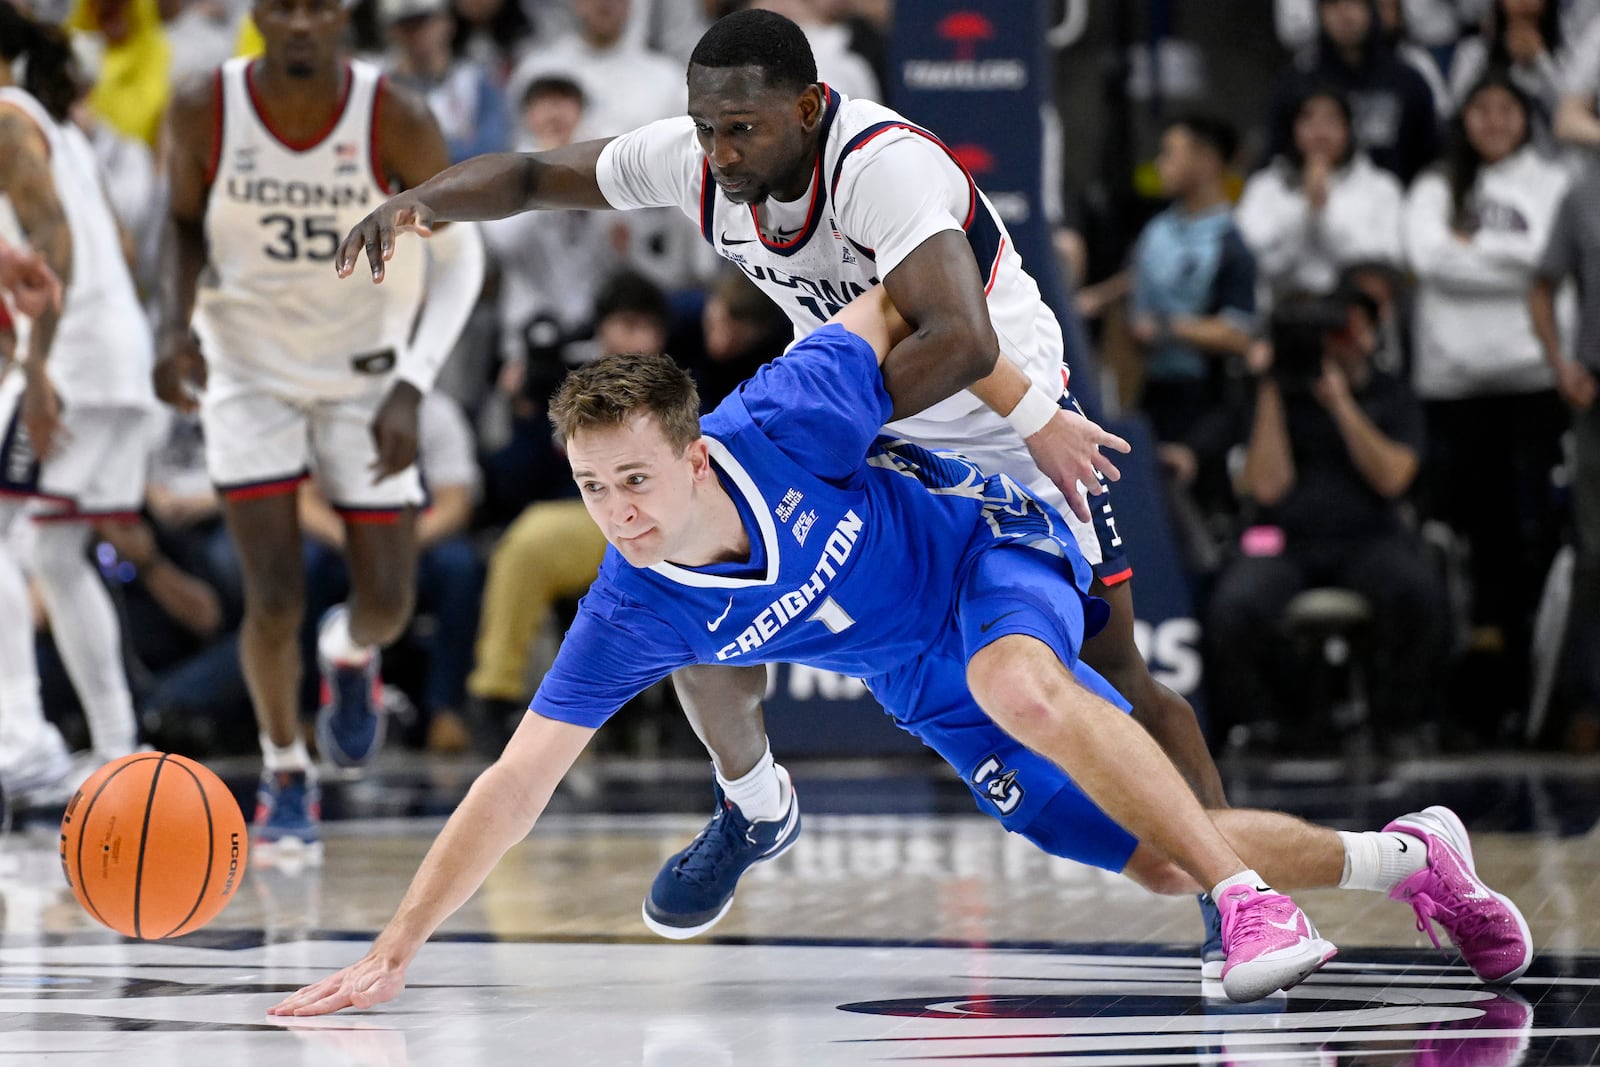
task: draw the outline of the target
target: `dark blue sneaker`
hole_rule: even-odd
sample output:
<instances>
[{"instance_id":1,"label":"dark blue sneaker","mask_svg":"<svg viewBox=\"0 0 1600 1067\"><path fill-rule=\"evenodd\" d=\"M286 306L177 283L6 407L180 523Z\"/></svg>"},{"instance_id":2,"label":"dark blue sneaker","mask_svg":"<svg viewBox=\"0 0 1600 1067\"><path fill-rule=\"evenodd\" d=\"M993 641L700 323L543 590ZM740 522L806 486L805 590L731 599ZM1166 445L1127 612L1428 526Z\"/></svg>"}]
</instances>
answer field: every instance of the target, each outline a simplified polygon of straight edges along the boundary
<instances>
[{"instance_id":1,"label":"dark blue sneaker","mask_svg":"<svg viewBox=\"0 0 1600 1067\"><path fill-rule=\"evenodd\" d=\"M263 771L258 787L257 804L251 828L252 845L257 852L253 859L279 854L286 857L301 856L311 859L320 856L320 793L315 780L303 771Z\"/></svg>"},{"instance_id":2,"label":"dark blue sneaker","mask_svg":"<svg viewBox=\"0 0 1600 1067\"><path fill-rule=\"evenodd\" d=\"M333 662L319 654L318 661L321 673L320 704L315 725L318 748L322 756L340 768L360 768L370 762L382 747L386 730L386 719L382 712L381 686L379 657L375 652L364 665L348 666ZM325 627L331 614L346 610L342 605L332 609L322 620Z\"/></svg>"},{"instance_id":3,"label":"dark blue sneaker","mask_svg":"<svg viewBox=\"0 0 1600 1067\"><path fill-rule=\"evenodd\" d=\"M1226 959L1226 952L1222 942L1221 919L1220 911L1207 893L1200 893L1197 898L1205 930L1205 938L1202 949L1202 978L1220 979Z\"/></svg>"},{"instance_id":4,"label":"dark blue sneaker","mask_svg":"<svg viewBox=\"0 0 1600 1067\"><path fill-rule=\"evenodd\" d=\"M801 821L796 794L787 771L779 765L775 768L789 801L780 819L749 821L725 795L719 784L715 786L716 809L710 822L686 849L670 858L655 879L643 908L643 922L656 934L671 939L687 939L708 931L730 909L738 879L752 864L775 857L790 847L798 837Z\"/></svg>"}]
</instances>

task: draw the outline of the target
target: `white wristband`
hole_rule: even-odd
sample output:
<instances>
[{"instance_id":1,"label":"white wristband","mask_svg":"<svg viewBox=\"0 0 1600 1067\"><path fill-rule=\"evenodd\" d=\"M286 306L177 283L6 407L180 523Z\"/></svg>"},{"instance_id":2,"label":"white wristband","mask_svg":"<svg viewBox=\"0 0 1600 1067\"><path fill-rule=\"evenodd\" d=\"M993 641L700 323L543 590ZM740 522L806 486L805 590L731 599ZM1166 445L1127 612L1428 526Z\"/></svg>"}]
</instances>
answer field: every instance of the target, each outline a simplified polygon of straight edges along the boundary
<instances>
[{"instance_id":1,"label":"white wristband","mask_svg":"<svg viewBox=\"0 0 1600 1067\"><path fill-rule=\"evenodd\" d=\"M1031 385L1005 419L1024 441L1045 427L1060 409L1057 400L1036 385Z\"/></svg>"}]
</instances>

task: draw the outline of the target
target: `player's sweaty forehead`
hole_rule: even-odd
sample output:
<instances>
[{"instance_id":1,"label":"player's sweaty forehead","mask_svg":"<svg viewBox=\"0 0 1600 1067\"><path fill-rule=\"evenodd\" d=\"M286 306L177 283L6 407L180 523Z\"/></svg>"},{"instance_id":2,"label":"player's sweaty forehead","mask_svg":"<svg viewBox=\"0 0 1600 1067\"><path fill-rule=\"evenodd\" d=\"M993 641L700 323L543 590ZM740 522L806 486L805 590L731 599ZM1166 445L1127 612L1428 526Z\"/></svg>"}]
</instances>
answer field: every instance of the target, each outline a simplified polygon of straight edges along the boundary
<instances>
[{"instance_id":1,"label":"player's sweaty forehead","mask_svg":"<svg viewBox=\"0 0 1600 1067\"><path fill-rule=\"evenodd\" d=\"M754 66L711 68L693 64L689 67L688 88L688 109L690 116L698 121L751 117L793 107L795 94L767 85L761 68Z\"/></svg>"}]
</instances>

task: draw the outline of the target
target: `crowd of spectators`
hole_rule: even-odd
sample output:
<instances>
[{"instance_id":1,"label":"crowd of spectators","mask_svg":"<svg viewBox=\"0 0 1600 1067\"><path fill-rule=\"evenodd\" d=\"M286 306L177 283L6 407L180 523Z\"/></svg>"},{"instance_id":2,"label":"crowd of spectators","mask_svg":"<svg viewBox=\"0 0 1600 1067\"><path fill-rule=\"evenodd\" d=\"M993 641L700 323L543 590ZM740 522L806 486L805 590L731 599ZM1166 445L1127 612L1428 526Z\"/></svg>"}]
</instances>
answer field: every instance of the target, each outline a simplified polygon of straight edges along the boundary
<instances>
[{"instance_id":1,"label":"crowd of spectators","mask_svg":"<svg viewBox=\"0 0 1600 1067\"><path fill-rule=\"evenodd\" d=\"M1191 528L1185 562L1202 606L1214 744L1249 736L1228 729L1291 716L1304 694L1280 625L1285 604L1302 588L1331 584L1359 591L1375 608L1374 712L1392 733L1422 746L1500 744L1521 736L1544 654L1534 639L1536 613L1561 546L1576 546L1569 648L1600 648L1600 246L1600 185L1588 172L1600 142L1600 2L1549 0L1275 0L1273 18L1288 59L1251 114L1168 116L1153 154L1165 206L1141 227L1124 262L1092 265L1075 302L1108 358L1137 368L1122 404L1149 417L1174 514ZM420 527L418 620L385 665L390 709L404 717L411 742L444 752L496 744L537 680L539 641L558 636L564 611L592 579L604 545L575 497L544 409L564 370L613 351L664 347L693 370L710 406L785 346L787 323L741 275L727 270L674 210L639 213L534 212L481 227L493 266L480 306L423 417L420 461L433 501ZM547 149L682 113L686 56L706 24L746 0L363 0L354 8L352 48L427 101L456 160L486 151ZM248 750L255 741L233 635L240 616L239 573L204 472L197 422L176 415L158 450L147 502L154 541L100 546L102 569L132 619L129 663L148 732L159 742ZM258 45L243 0L80 0L51 14L74 29L95 82L79 111L100 155L145 293L159 285L160 177L152 158L172 84ZM825 80L853 95L886 99L886 11L867 0L753 0L801 23ZM343 595L339 526L311 487L301 500L312 618ZM1571 655L1558 694L1567 714L1543 741L1593 747L1600 732L1600 656Z\"/></svg>"}]
</instances>

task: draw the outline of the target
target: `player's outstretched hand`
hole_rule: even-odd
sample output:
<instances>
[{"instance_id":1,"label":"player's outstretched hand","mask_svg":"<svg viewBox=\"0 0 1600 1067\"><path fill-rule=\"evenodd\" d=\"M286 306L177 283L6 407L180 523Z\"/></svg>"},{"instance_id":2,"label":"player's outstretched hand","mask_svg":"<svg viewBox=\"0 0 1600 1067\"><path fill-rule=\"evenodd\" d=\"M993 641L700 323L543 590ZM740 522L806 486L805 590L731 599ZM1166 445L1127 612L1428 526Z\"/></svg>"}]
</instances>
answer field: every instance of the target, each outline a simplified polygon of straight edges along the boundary
<instances>
[{"instance_id":1,"label":"player's outstretched hand","mask_svg":"<svg viewBox=\"0 0 1600 1067\"><path fill-rule=\"evenodd\" d=\"M419 439L419 409L422 396L416 387L405 381L396 381L374 417L371 428L377 459L369 466L373 473L373 485L404 470L416 461Z\"/></svg>"},{"instance_id":2,"label":"player's outstretched hand","mask_svg":"<svg viewBox=\"0 0 1600 1067\"><path fill-rule=\"evenodd\" d=\"M1106 430L1076 411L1062 409L1041 429L1026 439L1025 444L1038 467L1061 490L1074 514L1084 522L1092 521L1085 494L1098 493L1103 482L1119 480L1120 471L1102 448L1127 453L1132 449L1128 442Z\"/></svg>"},{"instance_id":3,"label":"player's outstretched hand","mask_svg":"<svg viewBox=\"0 0 1600 1067\"><path fill-rule=\"evenodd\" d=\"M152 372L153 383L158 399L185 413L195 411L207 380L207 369L204 357L193 337L185 336L167 343Z\"/></svg>"},{"instance_id":4,"label":"player's outstretched hand","mask_svg":"<svg viewBox=\"0 0 1600 1067\"><path fill-rule=\"evenodd\" d=\"M407 191L392 198L368 215L345 237L336 254L335 265L339 277L346 278L353 272L360 253L364 250L374 283L381 283L385 273L384 264L394 255L396 236L404 232L413 232L423 237L431 236L434 213L416 197L414 191Z\"/></svg>"},{"instance_id":5,"label":"player's outstretched hand","mask_svg":"<svg viewBox=\"0 0 1600 1067\"><path fill-rule=\"evenodd\" d=\"M348 1008L365 1009L390 1000L403 991L405 984L404 967L370 954L361 960L318 982L305 986L268 1010L270 1016L312 1016L328 1014Z\"/></svg>"},{"instance_id":6,"label":"player's outstretched hand","mask_svg":"<svg viewBox=\"0 0 1600 1067\"><path fill-rule=\"evenodd\" d=\"M0 239L0 289L11 295L19 312L32 318L50 309L59 310L61 306L62 290L60 281L44 260L36 252L17 248Z\"/></svg>"}]
</instances>

